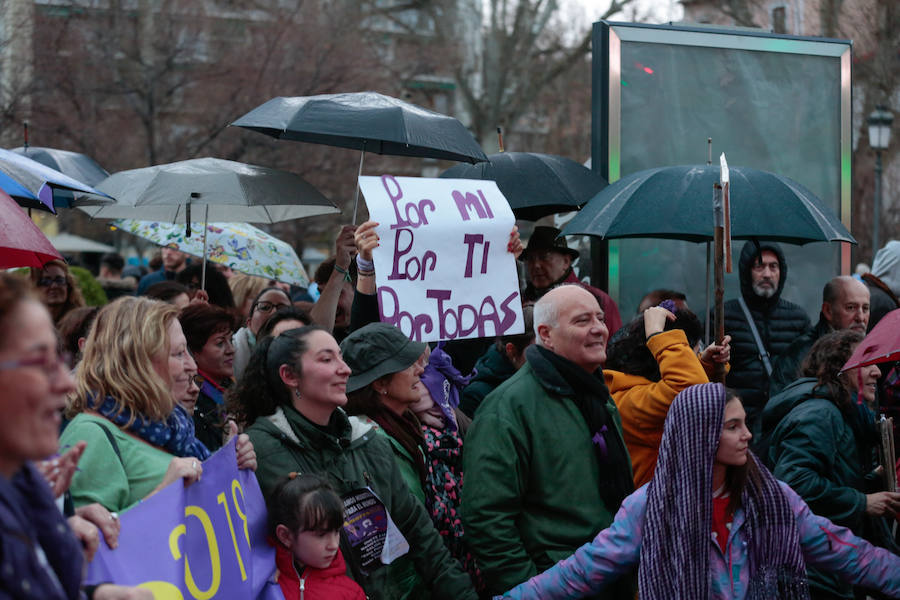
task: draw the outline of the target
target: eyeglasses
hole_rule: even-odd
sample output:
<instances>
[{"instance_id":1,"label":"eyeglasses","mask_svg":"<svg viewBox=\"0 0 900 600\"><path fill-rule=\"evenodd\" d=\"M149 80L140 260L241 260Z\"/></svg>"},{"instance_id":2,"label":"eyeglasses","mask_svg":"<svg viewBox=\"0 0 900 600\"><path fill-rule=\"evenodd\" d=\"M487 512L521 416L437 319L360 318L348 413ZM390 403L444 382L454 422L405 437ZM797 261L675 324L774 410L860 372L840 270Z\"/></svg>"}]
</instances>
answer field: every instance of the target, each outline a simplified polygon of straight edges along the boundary
<instances>
[{"instance_id":1,"label":"eyeglasses","mask_svg":"<svg viewBox=\"0 0 900 600\"><path fill-rule=\"evenodd\" d=\"M38 287L49 287L53 286L62 287L66 286L67 282L65 277L61 276L58 276L54 278L45 277L40 279L37 283Z\"/></svg>"},{"instance_id":2,"label":"eyeglasses","mask_svg":"<svg viewBox=\"0 0 900 600\"><path fill-rule=\"evenodd\" d=\"M53 354L17 360L5 361L0 361L0 371L11 370L28 367L35 367L41 369L49 379L54 380L58 376L62 369L68 369L72 358L71 354L66 352L63 353L57 352Z\"/></svg>"},{"instance_id":3,"label":"eyeglasses","mask_svg":"<svg viewBox=\"0 0 900 600\"><path fill-rule=\"evenodd\" d=\"M201 375L198 374L191 377L191 379L194 385L195 385L199 388L201 388L205 382L205 378Z\"/></svg>"},{"instance_id":4,"label":"eyeglasses","mask_svg":"<svg viewBox=\"0 0 900 600\"><path fill-rule=\"evenodd\" d=\"M261 301L256 304L256 310L266 313L279 308L289 306L289 304L266 302L268 301Z\"/></svg>"}]
</instances>

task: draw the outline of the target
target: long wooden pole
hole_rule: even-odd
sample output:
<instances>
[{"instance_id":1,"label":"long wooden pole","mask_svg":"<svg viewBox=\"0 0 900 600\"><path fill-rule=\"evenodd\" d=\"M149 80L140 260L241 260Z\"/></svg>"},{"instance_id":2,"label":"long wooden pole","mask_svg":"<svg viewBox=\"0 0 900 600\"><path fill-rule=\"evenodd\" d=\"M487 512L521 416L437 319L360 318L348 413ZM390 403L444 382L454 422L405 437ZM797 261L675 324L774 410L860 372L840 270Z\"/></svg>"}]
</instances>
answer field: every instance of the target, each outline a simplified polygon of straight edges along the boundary
<instances>
[{"instance_id":1,"label":"long wooden pole","mask_svg":"<svg viewBox=\"0 0 900 600\"><path fill-rule=\"evenodd\" d=\"M714 185L714 205L717 215L714 231L714 318L715 340L717 344L721 344L725 336L724 327L724 242L725 238L724 215L719 219L719 211L723 211L723 189L718 183ZM724 383L726 372L724 363L714 362L713 381Z\"/></svg>"}]
</instances>

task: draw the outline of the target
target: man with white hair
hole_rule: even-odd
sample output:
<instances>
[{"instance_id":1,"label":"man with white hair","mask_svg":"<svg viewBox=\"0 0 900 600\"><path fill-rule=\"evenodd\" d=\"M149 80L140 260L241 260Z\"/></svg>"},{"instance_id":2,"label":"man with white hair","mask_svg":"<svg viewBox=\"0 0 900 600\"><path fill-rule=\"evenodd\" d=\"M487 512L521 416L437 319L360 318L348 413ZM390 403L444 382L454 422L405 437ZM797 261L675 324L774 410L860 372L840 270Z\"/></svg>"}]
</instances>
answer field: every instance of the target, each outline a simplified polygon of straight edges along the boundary
<instances>
[{"instance_id":1,"label":"man with white hair","mask_svg":"<svg viewBox=\"0 0 900 600\"><path fill-rule=\"evenodd\" d=\"M602 308L593 294L578 285L565 285L548 291L534 306L535 345L525 350L526 364L488 396L480 406L466 438L464 457L463 519L468 545L475 555L490 595L501 593L543 571L575 551L611 523L623 498L633 491L630 460L622 436L619 415L605 385L601 366L606 359L607 329ZM597 597L608 599L633 598L629 578Z\"/></svg>"}]
</instances>

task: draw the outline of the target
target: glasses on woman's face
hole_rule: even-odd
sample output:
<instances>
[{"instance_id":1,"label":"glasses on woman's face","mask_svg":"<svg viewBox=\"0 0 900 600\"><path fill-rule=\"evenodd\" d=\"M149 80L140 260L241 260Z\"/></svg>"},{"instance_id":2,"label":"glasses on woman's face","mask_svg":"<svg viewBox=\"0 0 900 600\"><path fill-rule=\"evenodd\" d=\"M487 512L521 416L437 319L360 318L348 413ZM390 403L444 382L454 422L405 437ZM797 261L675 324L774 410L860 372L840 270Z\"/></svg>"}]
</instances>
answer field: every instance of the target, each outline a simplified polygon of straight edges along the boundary
<instances>
[{"instance_id":1,"label":"glasses on woman's face","mask_svg":"<svg viewBox=\"0 0 900 600\"><path fill-rule=\"evenodd\" d=\"M64 369L69 370L71 362L71 354L56 352L48 355L38 356L30 358L6 361L0 361L0 371L11 370L30 367L39 368L51 380L55 380Z\"/></svg>"},{"instance_id":2,"label":"glasses on woman's face","mask_svg":"<svg viewBox=\"0 0 900 600\"><path fill-rule=\"evenodd\" d=\"M201 375L198 374L191 377L192 382L197 388L201 388L205 382L205 378Z\"/></svg>"},{"instance_id":3,"label":"glasses on woman's face","mask_svg":"<svg viewBox=\"0 0 900 600\"><path fill-rule=\"evenodd\" d=\"M286 303L276 303L265 301L261 301L256 304L256 309L260 312L267 313L282 307L290 306Z\"/></svg>"},{"instance_id":4,"label":"glasses on woman's face","mask_svg":"<svg viewBox=\"0 0 900 600\"><path fill-rule=\"evenodd\" d=\"M44 277L39 279L37 283L38 287L50 287L54 286L61 287L66 287L66 278L62 276L58 276L56 277Z\"/></svg>"}]
</instances>

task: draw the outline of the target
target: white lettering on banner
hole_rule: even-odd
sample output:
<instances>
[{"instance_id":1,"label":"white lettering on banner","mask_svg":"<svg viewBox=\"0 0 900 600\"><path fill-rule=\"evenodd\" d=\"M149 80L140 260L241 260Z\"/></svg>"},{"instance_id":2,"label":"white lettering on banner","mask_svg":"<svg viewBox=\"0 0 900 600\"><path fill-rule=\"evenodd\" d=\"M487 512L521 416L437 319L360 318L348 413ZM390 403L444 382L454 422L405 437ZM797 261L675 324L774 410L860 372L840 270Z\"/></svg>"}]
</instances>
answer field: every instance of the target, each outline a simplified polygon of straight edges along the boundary
<instances>
[{"instance_id":1,"label":"white lettering on banner","mask_svg":"<svg viewBox=\"0 0 900 600\"><path fill-rule=\"evenodd\" d=\"M381 321L395 325L414 340L431 341L516 334L525 332L515 259L506 248L515 219L508 203L493 181L382 176L360 176L360 190L364 194L371 218L379 223L380 244L373 252L376 269L376 288Z\"/></svg>"}]
</instances>

